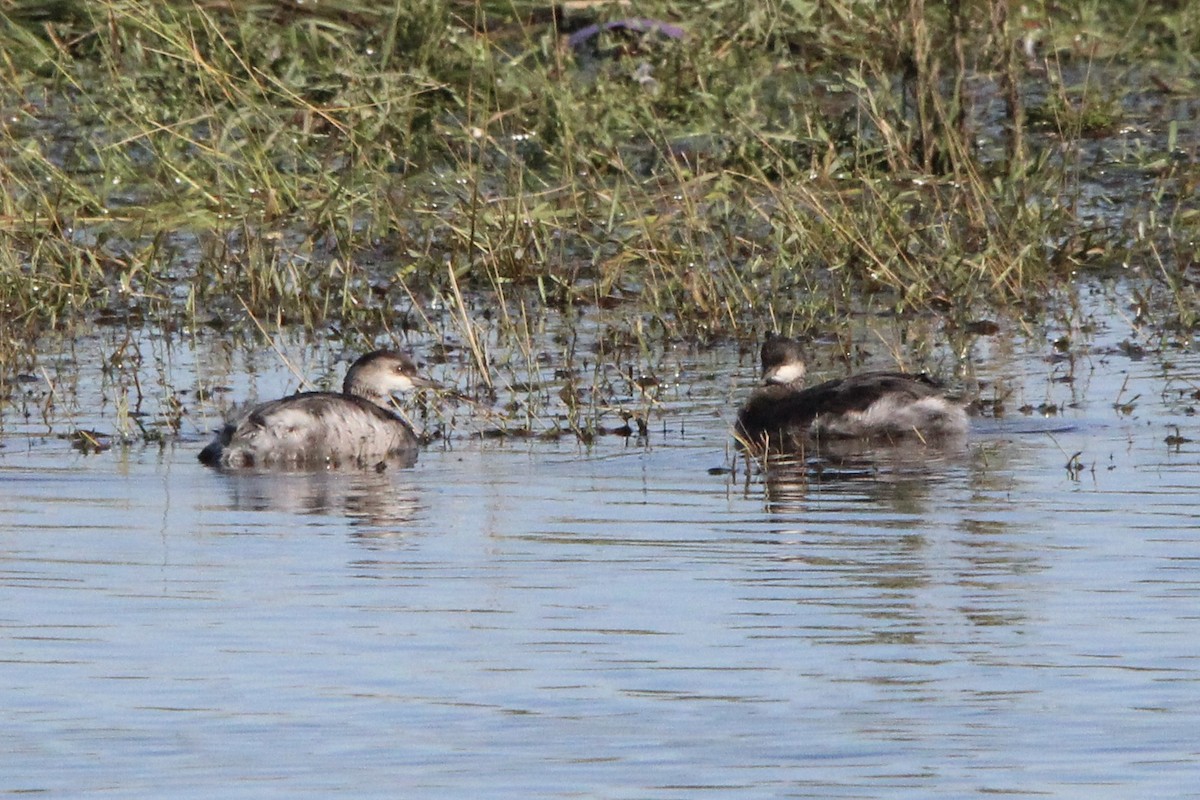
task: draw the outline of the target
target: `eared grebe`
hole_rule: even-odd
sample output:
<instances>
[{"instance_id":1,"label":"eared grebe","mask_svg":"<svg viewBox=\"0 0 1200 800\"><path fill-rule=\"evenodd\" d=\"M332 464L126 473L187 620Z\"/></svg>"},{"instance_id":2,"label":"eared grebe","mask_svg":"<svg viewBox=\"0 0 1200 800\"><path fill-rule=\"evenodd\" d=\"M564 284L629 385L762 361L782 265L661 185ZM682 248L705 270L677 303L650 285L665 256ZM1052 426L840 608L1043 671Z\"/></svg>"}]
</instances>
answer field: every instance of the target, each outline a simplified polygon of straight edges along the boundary
<instances>
[{"instance_id":1,"label":"eared grebe","mask_svg":"<svg viewBox=\"0 0 1200 800\"><path fill-rule=\"evenodd\" d=\"M347 371L342 392L304 392L256 406L227 424L198 457L206 465L227 467L340 465L373 466L389 458L404 457L414 461L419 442L410 425L385 406L392 393L401 393L434 383L418 375L410 357L391 350L379 350L360 357Z\"/></svg>"},{"instance_id":2,"label":"eared grebe","mask_svg":"<svg viewBox=\"0 0 1200 800\"><path fill-rule=\"evenodd\" d=\"M964 436L968 429L967 416L962 406L947 400L938 384L927 376L893 372L868 372L841 379L834 379L809 388L803 386L806 370L800 345L792 340L772 334L763 344L761 354L764 385L754 392L739 412L737 427L739 436L753 443L767 441L778 446L796 445L808 438L867 438L889 440L943 441Z\"/></svg>"}]
</instances>

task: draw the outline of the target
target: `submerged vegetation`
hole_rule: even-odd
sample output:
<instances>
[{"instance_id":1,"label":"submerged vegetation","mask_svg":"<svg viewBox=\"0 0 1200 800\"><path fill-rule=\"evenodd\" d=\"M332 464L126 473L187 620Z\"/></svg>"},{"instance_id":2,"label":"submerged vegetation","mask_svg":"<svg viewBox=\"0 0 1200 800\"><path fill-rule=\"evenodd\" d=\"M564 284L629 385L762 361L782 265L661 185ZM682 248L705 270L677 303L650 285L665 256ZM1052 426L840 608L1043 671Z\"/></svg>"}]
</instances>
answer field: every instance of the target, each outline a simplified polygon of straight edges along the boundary
<instances>
[{"instance_id":1,"label":"submerged vegetation","mask_svg":"<svg viewBox=\"0 0 1200 800\"><path fill-rule=\"evenodd\" d=\"M997 309L1032 308L1079 272L1140 272L1160 303L1161 324L1189 334L1197 324L1200 243L1199 6L1191 2L836 1L542 2L522 0L276 1L10 0L0 3L0 218L0 377L45 327L95 319L183 328L297 327L368 338L387 330L432 327L427 309L442 308L485 385L491 368L479 332L489 323L520 340L530 307L612 313L604 339L747 340L770 328L802 334L861 311L940 315L960 330Z\"/></svg>"}]
</instances>

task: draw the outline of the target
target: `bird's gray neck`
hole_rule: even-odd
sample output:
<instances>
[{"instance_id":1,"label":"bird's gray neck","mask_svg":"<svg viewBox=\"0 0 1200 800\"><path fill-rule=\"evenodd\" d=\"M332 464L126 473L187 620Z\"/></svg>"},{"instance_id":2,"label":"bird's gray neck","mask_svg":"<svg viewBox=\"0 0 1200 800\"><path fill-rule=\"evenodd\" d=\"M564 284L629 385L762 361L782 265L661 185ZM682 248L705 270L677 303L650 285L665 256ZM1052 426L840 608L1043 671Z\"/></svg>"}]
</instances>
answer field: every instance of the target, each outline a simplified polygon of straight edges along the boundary
<instances>
[{"instance_id":1,"label":"bird's gray neck","mask_svg":"<svg viewBox=\"0 0 1200 800\"><path fill-rule=\"evenodd\" d=\"M343 393L349 395L362 398L378 405L384 405L388 402L388 397L359 382L347 380L343 387Z\"/></svg>"}]
</instances>

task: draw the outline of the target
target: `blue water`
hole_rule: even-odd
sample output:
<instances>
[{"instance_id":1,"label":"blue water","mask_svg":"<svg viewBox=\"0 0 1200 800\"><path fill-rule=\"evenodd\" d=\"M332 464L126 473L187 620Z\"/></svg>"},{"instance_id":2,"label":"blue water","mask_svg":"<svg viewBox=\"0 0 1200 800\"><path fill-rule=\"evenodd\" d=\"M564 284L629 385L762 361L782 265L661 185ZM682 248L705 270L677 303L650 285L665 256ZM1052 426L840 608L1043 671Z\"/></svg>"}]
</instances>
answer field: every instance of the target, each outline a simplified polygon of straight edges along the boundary
<instances>
[{"instance_id":1,"label":"blue water","mask_svg":"<svg viewBox=\"0 0 1200 800\"><path fill-rule=\"evenodd\" d=\"M87 399L103 381L82 368L75 400L26 419L9 403L0 453L0 793L58 796L543 798L946 797L998 794L1101 798L1200 797L1200 443L1163 441L1176 430L1200 441L1188 394L1200 377L1200 357L1187 348L1131 359L1108 345L1129 334L1118 322L1094 336L1068 382L1051 346L1035 336L982 344L974 357L986 388L1001 383L1014 392L1001 419L980 419L965 451L879 459L845 479L783 464L764 470L733 459L727 436L730 403L748 388L754 369L732 351L664 355L687 392L669 391L644 442L604 436L588 449L570 439L482 441L464 433L430 447L408 471L233 476L204 469L194 459L213 411L190 407L179 439L83 454L52 434L74 422L110 432L120 425L120 408ZM190 386L215 360L184 346L160 360L174 383ZM286 389L294 379L278 365L230 392ZM1014 409L1049 400L1063 409L1051 418Z\"/></svg>"}]
</instances>

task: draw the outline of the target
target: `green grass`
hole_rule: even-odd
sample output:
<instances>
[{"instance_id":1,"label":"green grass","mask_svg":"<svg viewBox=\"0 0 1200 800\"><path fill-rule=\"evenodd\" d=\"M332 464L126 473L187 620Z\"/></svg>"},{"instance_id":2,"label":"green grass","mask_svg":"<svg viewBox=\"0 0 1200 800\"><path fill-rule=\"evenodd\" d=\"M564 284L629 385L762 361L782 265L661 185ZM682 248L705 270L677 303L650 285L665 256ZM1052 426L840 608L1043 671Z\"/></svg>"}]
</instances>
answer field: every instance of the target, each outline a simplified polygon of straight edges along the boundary
<instances>
[{"instance_id":1,"label":"green grass","mask_svg":"<svg viewBox=\"0 0 1200 800\"><path fill-rule=\"evenodd\" d=\"M603 59L569 51L539 2L324 2L308 7L266 2L105 0L49 3L0 2L0 187L0 318L7 332L0 359L6 363L45 328L106 315L173 325L336 327L366 335L421 320L420 308L435 297L456 307L460 333L487 381L487 355L473 337L473 298L513 299L566 310L619 305L656 336L687 340L749 339L769 327L808 332L864 310L943 316L956 323L999 309L1035 307L1051 288L1081 272L1145 265L1146 281L1170 288L1161 313L1179 326L1196 325L1197 139L1176 123L1195 104L1200 12L1194 3L1031 3L1009 13L1010 2L654 2L637 5L636 16L670 19L687 29L686 40L603 37ZM563 25L635 15L617 6L580 4ZM1123 185L1095 181L1097 162L1127 177Z\"/></svg>"}]
</instances>

